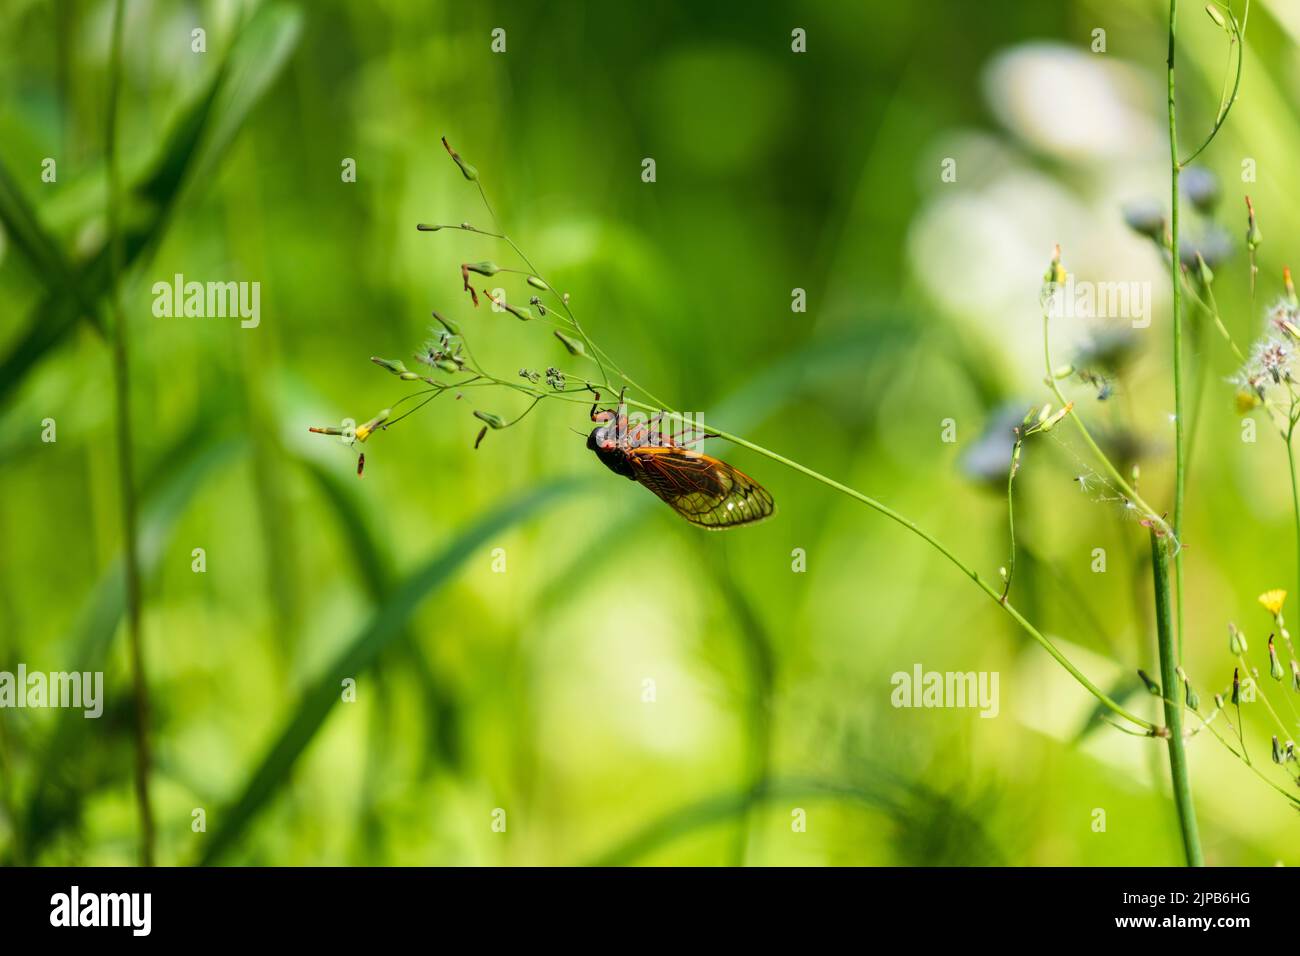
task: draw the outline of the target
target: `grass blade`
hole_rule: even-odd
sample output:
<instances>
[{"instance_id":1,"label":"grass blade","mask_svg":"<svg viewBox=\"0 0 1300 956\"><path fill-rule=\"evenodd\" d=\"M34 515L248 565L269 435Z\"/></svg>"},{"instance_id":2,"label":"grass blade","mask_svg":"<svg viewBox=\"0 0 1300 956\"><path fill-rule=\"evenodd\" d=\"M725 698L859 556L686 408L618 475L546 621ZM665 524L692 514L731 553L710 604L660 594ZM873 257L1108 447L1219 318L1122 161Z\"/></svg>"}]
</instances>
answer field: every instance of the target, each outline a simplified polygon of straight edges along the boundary
<instances>
[{"instance_id":1,"label":"grass blade","mask_svg":"<svg viewBox=\"0 0 1300 956\"><path fill-rule=\"evenodd\" d=\"M899 781L889 789L804 779L771 780L762 790L743 789L718 793L673 809L638 830L604 853L589 861L588 866L601 867L629 865L689 834L732 821L769 802L826 800L852 803L887 814L906 829L915 812L912 805L919 800L926 804L944 808L952 836L966 847L977 848L983 863L997 863L992 842L976 816L963 810L941 794L918 785ZM898 792L890 792L896 785Z\"/></svg>"},{"instance_id":2,"label":"grass blade","mask_svg":"<svg viewBox=\"0 0 1300 956\"><path fill-rule=\"evenodd\" d=\"M379 603L387 599L395 584L391 561L369 530L354 489L358 482L341 479L339 471L302 456L298 462L315 482L326 501L327 511L336 521L353 561L361 587ZM422 701L429 709L428 738L432 746L426 747L424 772L431 770L436 760L453 767L460 757L455 728L459 727L460 707L450 688L443 685L435 675L423 650L405 629L400 638L401 649L421 690Z\"/></svg>"},{"instance_id":3,"label":"grass blade","mask_svg":"<svg viewBox=\"0 0 1300 956\"><path fill-rule=\"evenodd\" d=\"M546 506L581 485L570 480L543 486L487 514L462 532L441 551L407 577L315 684L307 690L232 807L218 816L219 823L199 861L201 865L213 865L225 855L260 812L267 807L340 698L341 680L362 675L397 637L423 601L449 579L465 559L492 537L539 512Z\"/></svg>"},{"instance_id":4,"label":"grass blade","mask_svg":"<svg viewBox=\"0 0 1300 956\"><path fill-rule=\"evenodd\" d=\"M146 265L162 241L190 182L210 182L222 157L246 119L285 66L300 37L302 16L296 7L270 3L260 8L240 31L231 50L205 90L186 108L172 128L148 174L130 191L153 212L144 222L124 230L122 249L124 272ZM24 378L26 374L65 339L83 313L97 318L94 308L87 308L106 293L111 277L108 248L105 243L83 263L71 267L43 231L19 192L0 175L0 220L26 253L49 291L35 306L27 330L0 361L0 403Z\"/></svg>"}]
</instances>

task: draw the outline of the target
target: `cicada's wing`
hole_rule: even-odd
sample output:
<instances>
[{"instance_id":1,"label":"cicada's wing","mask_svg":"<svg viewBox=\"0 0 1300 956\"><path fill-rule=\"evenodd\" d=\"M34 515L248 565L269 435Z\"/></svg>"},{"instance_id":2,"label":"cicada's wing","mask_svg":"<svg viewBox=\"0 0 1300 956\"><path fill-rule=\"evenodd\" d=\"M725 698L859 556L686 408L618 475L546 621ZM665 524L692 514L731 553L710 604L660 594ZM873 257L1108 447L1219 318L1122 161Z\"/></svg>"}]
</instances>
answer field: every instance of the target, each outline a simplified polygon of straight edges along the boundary
<instances>
[{"instance_id":1,"label":"cicada's wing","mask_svg":"<svg viewBox=\"0 0 1300 956\"><path fill-rule=\"evenodd\" d=\"M677 447L639 447L628 450L628 458L635 479L653 492L689 522L708 529L715 530L756 522L774 513L774 501L770 493L750 477L727 463L708 455Z\"/></svg>"}]
</instances>

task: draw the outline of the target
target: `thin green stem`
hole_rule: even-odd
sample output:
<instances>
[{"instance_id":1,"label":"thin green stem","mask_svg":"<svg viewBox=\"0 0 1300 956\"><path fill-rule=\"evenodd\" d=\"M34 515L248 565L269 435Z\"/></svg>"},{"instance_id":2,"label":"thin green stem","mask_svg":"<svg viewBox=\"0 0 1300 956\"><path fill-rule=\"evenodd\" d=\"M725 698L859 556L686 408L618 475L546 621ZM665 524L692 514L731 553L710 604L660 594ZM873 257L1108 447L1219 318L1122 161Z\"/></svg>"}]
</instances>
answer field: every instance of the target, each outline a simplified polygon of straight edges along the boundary
<instances>
[{"instance_id":1,"label":"thin green stem","mask_svg":"<svg viewBox=\"0 0 1300 956\"><path fill-rule=\"evenodd\" d=\"M1190 323L1191 345L1191 354L1198 357L1194 363L1192 388L1190 406L1188 414L1188 426L1186 438L1187 460L1190 466L1195 459L1195 451L1198 434L1202 420L1202 409L1206 378L1209 363L1203 353L1201 348L1204 332L1203 325L1198 321Z\"/></svg>"},{"instance_id":2,"label":"thin green stem","mask_svg":"<svg viewBox=\"0 0 1300 956\"><path fill-rule=\"evenodd\" d=\"M1014 513L1014 481L1019 468L1019 463L1022 450L1023 440L1017 431L1017 438L1014 445L1008 473L1007 493L1008 513L1009 545L1009 559L1004 578L1004 585L1001 597L1002 603L1006 604L1014 575L1016 559L1016 539Z\"/></svg>"},{"instance_id":3,"label":"thin green stem","mask_svg":"<svg viewBox=\"0 0 1300 956\"><path fill-rule=\"evenodd\" d=\"M1244 655L1238 654L1237 659L1240 668L1253 683L1255 691L1282 733L1284 739L1290 737L1291 733L1269 700L1261 680L1255 669L1246 660Z\"/></svg>"},{"instance_id":4,"label":"thin green stem","mask_svg":"<svg viewBox=\"0 0 1300 956\"><path fill-rule=\"evenodd\" d=\"M1245 363L1246 357L1228 331L1219 311L1211 284L1205 284L1208 302L1199 297L1187 277L1183 274L1184 290L1193 300L1197 304L1212 317L1219 332L1231 349L1238 362Z\"/></svg>"},{"instance_id":5,"label":"thin green stem","mask_svg":"<svg viewBox=\"0 0 1300 956\"><path fill-rule=\"evenodd\" d=\"M601 384L608 388L613 388L605 368L607 364L624 383L658 404L660 408L668 408L667 404L630 376L585 332L569 304L547 279L539 272L526 255L510 236L502 232L490 232L465 223L460 225L442 224L417 224L417 230L427 232L434 232L448 229L473 233L506 242L527 267L529 271L507 269L502 271L531 275L540 280L559 304L570 325L582 338L585 348L582 357L596 365L601 374ZM493 221L495 228L500 229L495 216L480 183L479 191L487 210Z\"/></svg>"},{"instance_id":6,"label":"thin green stem","mask_svg":"<svg viewBox=\"0 0 1300 956\"><path fill-rule=\"evenodd\" d=\"M1129 712L1097 687L1065 657L1062 652L1012 605L1004 599L1002 594L934 536L909 519L875 499L766 448L717 428L710 424L706 427L711 434L753 451L809 477L869 507L899 524L922 539L968 577L1000 607L1004 609L1026 633L1038 643L1090 693L1110 710L1152 734L1156 731L1155 725Z\"/></svg>"},{"instance_id":7,"label":"thin green stem","mask_svg":"<svg viewBox=\"0 0 1300 956\"><path fill-rule=\"evenodd\" d=\"M1174 154L1175 165L1186 167L1212 143L1222 129L1231 110L1237 99L1241 83L1244 55L1244 35L1249 12L1249 0L1246 1L1242 20L1239 24L1230 8L1224 8L1227 10L1226 25L1230 33L1229 48L1229 57L1235 47L1236 53L1236 67L1231 96L1226 97L1221 93L1220 104L1213 127L1205 139L1196 149L1180 162ZM1170 68L1172 71L1172 41L1170 56ZM1171 11L1171 42L1173 37L1172 26L1173 16ZM1224 90L1226 90L1227 75L1225 70ZM1172 77L1171 79L1171 113L1172 111Z\"/></svg>"},{"instance_id":8,"label":"thin green stem","mask_svg":"<svg viewBox=\"0 0 1300 956\"><path fill-rule=\"evenodd\" d=\"M1175 479L1173 529L1175 537L1182 541L1186 478L1186 455L1183 408L1182 290L1180 252L1180 209L1179 178L1181 166L1178 156L1176 127L1175 66L1177 0L1170 0L1168 39L1167 77L1168 87L1168 120L1171 178L1170 263L1173 295L1172 304L1175 455ZM1181 549L1175 554L1176 612L1179 661L1182 657L1183 635L1183 560ZM1219 126L1226 117L1226 112L1221 112Z\"/></svg>"},{"instance_id":9,"label":"thin green stem","mask_svg":"<svg viewBox=\"0 0 1300 956\"><path fill-rule=\"evenodd\" d=\"M1298 479L1293 444L1295 421L1294 415L1286 435L1286 450L1289 468L1293 510L1293 520L1296 554L1297 594L1297 600L1300 601L1300 483Z\"/></svg>"},{"instance_id":10,"label":"thin green stem","mask_svg":"<svg viewBox=\"0 0 1300 956\"><path fill-rule=\"evenodd\" d=\"M1172 787L1187 864L1192 867L1204 865L1192 798L1183 731L1182 705L1168 696L1180 683L1172 629L1168 562L1169 558L1166 542L1152 529L1151 540L1157 635L1164 709Z\"/></svg>"},{"instance_id":11,"label":"thin green stem","mask_svg":"<svg viewBox=\"0 0 1300 956\"><path fill-rule=\"evenodd\" d=\"M1083 687L1107 708L1141 728L1151 737L1158 731L1155 725L1125 709L1089 680L1057 647L1006 600L1006 596L980 577L977 572L954 554L947 546L912 521L875 499L760 445L716 427L710 423L706 427L709 434L746 448L803 474L879 512L918 536L946 558L1000 606ZM544 397L586 405L587 400L560 392L547 392L516 382L497 379L479 369L474 369L483 378L478 384L503 386L536 398L529 410ZM625 397L624 404L652 412L663 411L656 406Z\"/></svg>"},{"instance_id":12,"label":"thin green stem","mask_svg":"<svg viewBox=\"0 0 1300 956\"><path fill-rule=\"evenodd\" d=\"M1007 594L994 588L936 538L902 515L876 500L792 460L737 436L709 426L710 433L760 454L797 471L872 508L914 533L945 557L1001 607L1090 693L1115 714L1135 724L1150 736L1155 736L1159 730L1154 724L1129 712L1097 687L1065 657L1063 653L1007 601ZM475 184L496 232L491 233L469 226L419 225L420 231L435 231L446 228L475 232L505 241L529 270L559 299L562 308L583 341L588 356L599 367L602 385L610 386L602 358L609 358L588 336L565 300L539 272L519 246L500 227L480 181L475 177ZM575 397L498 379L477 367L472 370L489 382L505 386L535 398L523 414L529 413L545 396L572 402L581 401ZM1084 437L1110 469L1112 476L1133 502L1147 512L1153 525L1164 528L1164 522L1127 484L1101 452L1083 424L1075 418ZM666 411L668 406L635 382L612 361L611 365L623 381L657 403L658 407L625 398L623 403L654 412Z\"/></svg>"},{"instance_id":13,"label":"thin green stem","mask_svg":"<svg viewBox=\"0 0 1300 956\"><path fill-rule=\"evenodd\" d=\"M568 303L538 271L522 250L509 235L501 231L501 237L514 251L520 259L536 277L540 279L559 300L564 311L573 323L575 329L592 355L601 373L602 380L608 385L608 378L599 354L577 318L569 307ZM495 227L500 231L500 227L480 179L475 178L475 183L484 206Z\"/></svg>"},{"instance_id":14,"label":"thin green stem","mask_svg":"<svg viewBox=\"0 0 1300 956\"><path fill-rule=\"evenodd\" d=\"M1244 737L1244 722L1242 718L1239 695L1234 695L1238 697L1234 702L1237 718L1236 728L1243 756L1248 765L1253 765L1248 753ZM1234 684L1237 679L1237 675L1234 675Z\"/></svg>"},{"instance_id":15,"label":"thin green stem","mask_svg":"<svg viewBox=\"0 0 1300 956\"><path fill-rule=\"evenodd\" d=\"M115 0L112 25L106 129L106 150L108 175L107 220L112 280L109 292L115 322L112 343L117 450L124 543L124 558L127 622L134 701L135 787L140 827L140 861L145 867L154 865L154 828L150 792L150 750L148 689L141 630L142 589L138 549L136 500L131 427L129 356L127 322L120 298L123 266L122 229L120 218L120 177L116 125L122 62L123 0Z\"/></svg>"},{"instance_id":16,"label":"thin green stem","mask_svg":"<svg viewBox=\"0 0 1300 956\"><path fill-rule=\"evenodd\" d=\"M1201 721L1201 727L1209 731L1229 753L1241 760L1254 774L1293 804L1300 808L1300 798L1291 793L1269 778L1245 757L1234 749L1227 740L1210 725L1213 715L1209 718L1203 718L1194 711L1188 711Z\"/></svg>"},{"instance_id":17,"label":"thin green stem","mask_svg":"<svg viewBox=\"0 0 1300 956\"><path fill-rule=\"evenodd\" d=\"M1142 512L1147 522L1164 533L1173 535L1173 530L1167 523L1137 492L1123 476L1095 440L1085 422L1062 392L1053 373L1049 339L1050 313L1046 309L1043 314L1043 346L1046 375L1045 381L1063 407L1071 407L1070 418L1090 450L1106 471L1112 481L1127 500Z\"/></svg>"}]
</instances>

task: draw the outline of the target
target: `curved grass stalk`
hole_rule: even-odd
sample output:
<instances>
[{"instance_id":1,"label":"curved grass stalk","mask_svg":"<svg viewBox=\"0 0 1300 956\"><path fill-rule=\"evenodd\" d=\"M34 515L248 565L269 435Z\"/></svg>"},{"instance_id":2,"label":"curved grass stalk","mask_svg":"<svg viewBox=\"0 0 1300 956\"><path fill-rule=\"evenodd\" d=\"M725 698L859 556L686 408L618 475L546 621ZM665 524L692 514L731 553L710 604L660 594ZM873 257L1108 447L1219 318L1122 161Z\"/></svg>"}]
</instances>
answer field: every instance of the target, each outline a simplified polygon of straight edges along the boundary
<instances>
[{"instance_id":1,"label":"curved grass stalk","mask_svg":"<svg viewBox=\"0 0 1300 956\"><path fill-rule=\"evenodd\" d=\"M891 519L922 539L968 577L1059 663L1078 683L1110 711L1140 728L1144 736L1156 736L1160 731L1154 724L1130 712L1095 685L1043 634L1007 600L1007 592L996 589L938 539L909 519L875 499L795 461L741 437L709 425L709 433L782 464L839 492ZM609 358L583 330L567 301L538 271L524 252L500 227L475 169L471 176L496 231L488 232L466 223L459 225L418 225L418 230L429 232L450 229L472 232L505 241L529 270L558 301L580 336L587 351L583 356L595 362L601 374L601 384L613 390L602 357ZM508 427L521 419L546 398L585 404L587 400L563 392L549 391L491 375L478 366L469 369L476 377L472 385L500 385L534 398L525 412L508 423L501 422L493 427ZM655 414L672 407L639 385L611 360L610 365L624 383L655 403L653 405L624 396L623 403ZM1150 517L1152 522L1164 526L1162 519L1136 495L1101 452L1081 421L1076 420L1085 438L1109 469L1117 483ZM464 173L465 167L458 155L447 145L448 151ZM450 331L455 328L435 314ZM436 381L424 379L437 387Z\"/></svg>"},{"instance_id":2,"label":"curved grass stalk","mask_svg":"<svg viewBox=\"0 0 1300 956\"><path fill-rule=\"evenodd\" d=\"M1240 88L1244 56L1244 36L1249 13L1249 0L1245 2L1242 20L1238 22L1229 5L1221 4L1213 4L1227 13L1222 25L1230 32L1229 49L1229 58L1235 47L1236 53L1236 66L1231 95L1227 96L1221 93L1220 104L1213 127L1202 143L1181 161L1177 160L1176 151L1173 158L1176 165L1185 167L1203 152L1214 140L1222 129L1237 99ZM1171 10L1170 49L1171 96L1170 111L1172 108L1173 18ZM1225 72L1224 91L1227 87L1227 73Z\"/></svg>"},{"instance_id":3,"label":"curved grass stalk","mask_svg":"<svg viewBox=\"0 0 1300 956\"><path fill-rule=\"evenodd\" d=\"M926 542L968 577L1000 607L1004 609L1021 628L1042 647L1086 690L1111 711L1142 729L1145 736L1155 736L1159 730L1154 724L1130 712L1095 685L1044 635L1013 606L1002 592L992 586L937 538L906 517L873 498L772 450L710 424L706 426L709 434L743 447L801 473L869 507L899 524ZM461 384L466 387L501 386L532 398L525 415L547 398L589 407L590 398L580 398L573 392L551 392L518 382L498 378L479 368L473 368L474 379ZM663 411L660 407L624 397L624 404L653 413ZM456 385L446 385L414 394L427 396L419 407ZM496 426L500 428L515 424L524 416L520 415L509 422ZM389 427L395 420L381 427Z\"/></svg>"},{"instance_id":4,"label":"curved grass stalk","mask_svg":"<svg viewBox=\"0 0 1300 956\"><path fill-rule=\"evenodd\" d=\"M1158 729L1152 723L1131 713L1107 695L1087 678L1061 651L1011 604L1005 600L1004 595L990 584L938 539L911 520L875 499L762 446L709 425L710 432L723 439L746 448L803 474L869 507L900 525L923 540L969 578L1000 607L1004 609L1019 626L1045 650L1086 690L1111 711L1145 730L1148 735L1154 735Z\"/></svg>"}]
</instances>

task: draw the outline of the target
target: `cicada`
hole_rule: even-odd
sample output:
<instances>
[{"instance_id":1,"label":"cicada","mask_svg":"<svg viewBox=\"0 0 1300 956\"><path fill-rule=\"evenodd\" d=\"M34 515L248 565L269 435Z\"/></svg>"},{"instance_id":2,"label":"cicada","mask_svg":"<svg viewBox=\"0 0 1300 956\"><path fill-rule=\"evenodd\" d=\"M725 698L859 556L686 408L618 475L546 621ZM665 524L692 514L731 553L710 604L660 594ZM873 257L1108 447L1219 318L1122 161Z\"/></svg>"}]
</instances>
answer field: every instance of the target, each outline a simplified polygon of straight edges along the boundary
<instances>
[{"instance_id":1,"label":"cicada","mask_svg":"<svg viewBox=\"0 0 1300 956\"><path fill-rule=\"evenodd\" d=\"M589 418L598 425L588 435L587 446L611 471L643 485L665 502L679 515L693 524L711 530L719 530L756 522L771 515L775 508L772 495L755 480L729 464L658 432L655 420L630 426L622 400L616 410L599 408L599 392Z\"/></svg>"}]
</instances>

